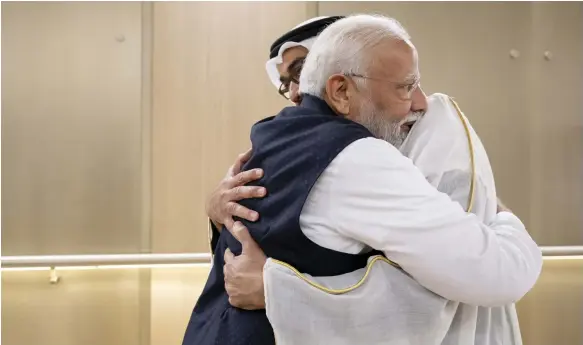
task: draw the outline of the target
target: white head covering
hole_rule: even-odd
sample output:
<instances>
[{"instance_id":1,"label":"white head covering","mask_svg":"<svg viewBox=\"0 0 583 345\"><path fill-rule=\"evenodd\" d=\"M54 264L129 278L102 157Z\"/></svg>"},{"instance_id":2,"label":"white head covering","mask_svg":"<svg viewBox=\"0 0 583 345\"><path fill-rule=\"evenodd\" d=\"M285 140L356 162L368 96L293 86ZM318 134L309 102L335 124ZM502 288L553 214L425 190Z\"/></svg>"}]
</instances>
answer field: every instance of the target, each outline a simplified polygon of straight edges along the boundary
<instances>
[{"instance_id":1,"label":"white head covering","mask_svg":"<svg viewBox=\"0 0 583 345\"><path fill-rule=\"evenodd\" d=\"M268 76L271 81L276 88L279 88L281 83L279 71L277 69L277 65L283 63L282 56L286 50L296 46L303 46L309 51L317 37L317 35L299 42L289 41L283 44L280 48L277 56L271 59L266 62L266 68ZM320 16L305 21L299 24L292 29L293 30L303 26L321 19L327 18L329 16Z\"/></svg>"},{"instance_id":2,"label":"white head covering","mask_svg":"<svg viewBox=\"0 0 583 345\"><path fill-rule=\"evenodd\" d=\"M266 300L266 311L278 345L308 344L313 345L351 345L355 344L378 345L522 345L518 320L514 304L498 307L479 307L447 300L429 291L400 269L393 266L381 257L373 257L366 268L342 275L329 277L314 277L303 275L283 263L269 258L264 267L264 284ZM491 167L485 150L466 118L447 95L437 94L428 97L428 110L423 118L415 124L400 151L411 159L433 186L467 208L469 198L472 166L470 152L473 151L476 183L473 211L483 222L488 223L496 214L496 194ZM472 144L470 149L468 133Z\"/></svg>"},{"instance_id":3,"label":"white head covering","mask_svg":"<svg viewBox=\"0 0 583 345\"><path fill-rule=\"evenodd\" d=\"M479 137L454 101L448 95L436 93L428 97L428 112L414 126L400 148L400 152L412 160L415 165L424 175L430 184L440 191L449 195L453 200L458 202L466 211L470 207L469 203L472 192L469 187L474 179L473 203L470 212L474 213L486 223L490 223L497 211L497 198L494 178L488 156Z\"/></svg>"}]
</instances>

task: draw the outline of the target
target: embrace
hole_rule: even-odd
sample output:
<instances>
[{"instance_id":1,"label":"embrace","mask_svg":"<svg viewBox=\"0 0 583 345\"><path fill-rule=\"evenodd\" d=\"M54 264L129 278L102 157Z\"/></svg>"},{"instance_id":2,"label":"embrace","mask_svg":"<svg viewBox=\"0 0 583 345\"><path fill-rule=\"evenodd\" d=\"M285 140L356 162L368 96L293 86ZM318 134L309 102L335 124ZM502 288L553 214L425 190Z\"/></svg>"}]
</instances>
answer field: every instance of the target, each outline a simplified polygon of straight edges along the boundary
<instances>
[{"instance_id":1,"label":"embrace","mask_svg":"<svg viewBox=\"0 0 583 345\"><path fill-rule=\"evenodd\" d=\"M302 23L273 43L266 66L269 77L282 95L296 104L255 124L251 131L252 150L240 156L208 201L206 210L212 222L213 265L205 287L195 306L182 345L286 345L348 344L431 345L516 345L522 343L514 304L533 287L541 271L542 254L519 218L498 201L492 170L484 146L455 101L444 93L426 96L421 88L417 51L405 29L394 19L376 15L356 15L345 17L320 17Z\"/></svg>"}]
</instances>

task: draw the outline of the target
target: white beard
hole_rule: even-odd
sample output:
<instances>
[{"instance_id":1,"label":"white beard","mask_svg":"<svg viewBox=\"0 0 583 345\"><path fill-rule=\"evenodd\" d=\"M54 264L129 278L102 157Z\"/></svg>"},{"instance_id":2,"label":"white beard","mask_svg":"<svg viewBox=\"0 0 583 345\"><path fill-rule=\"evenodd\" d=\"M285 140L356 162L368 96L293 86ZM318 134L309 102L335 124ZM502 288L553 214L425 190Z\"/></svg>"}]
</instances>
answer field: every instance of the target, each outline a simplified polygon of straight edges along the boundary
<instances>
[{"instance_id":1,"label":"white beard","mask_svg":"<svg viewBox=\"0 0 583 345\"><path fill-rule=\"evenodd\" d=\"M371 101L366 101L361 104L359 114L360 112L360 119L356 122L358 122L365 127L376 137L386 141L398 148L402 145L410 131L403 130L402 125L408 122L419 120L423 115L423 112L411 112L404 118L398 121L392 120L388 120L390 117L383 111L374 106Z\"/></svg>"}]
</instances>

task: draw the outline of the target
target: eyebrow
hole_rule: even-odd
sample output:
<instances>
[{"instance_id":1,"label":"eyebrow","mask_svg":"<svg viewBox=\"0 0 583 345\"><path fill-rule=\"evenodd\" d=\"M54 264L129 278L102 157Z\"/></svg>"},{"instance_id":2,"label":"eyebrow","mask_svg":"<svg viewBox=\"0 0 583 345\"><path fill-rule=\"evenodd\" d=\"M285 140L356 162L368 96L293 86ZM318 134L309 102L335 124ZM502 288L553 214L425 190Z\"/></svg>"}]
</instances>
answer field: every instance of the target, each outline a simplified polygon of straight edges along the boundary
<instances>
[{"instance_id":1,"label":"eyebrow","mask_svg":"<svg viewBox=\"0 0 583 345\"><path fill-rule=\"evenodd\" d=\"M298 66L300 64L306 59L302 57L298 57L291 63L290 64L287 69L289 73L289 70L294 68Z\"/></svg>"},{"instance_id":2,"label":"eyebrow","mask_svg":"<svg viewBox=\"0 0 583 345\"><path fill-rule=\"evenodd\" d=\"M418 73L411 73L405 78L404 82L407 83L412 83L416 82L420 80L420 74Z\"/></svg>"},{"instance_id":3,"label":"eyebrow","mask_svg":"<svg viewBox=\"0 0 583 345\"><path fill-rule=\"evenodd\" d=\"M290 63L286 70L287 73L289 74L289 71L294 68L298 65L302 63L305 58L303 57L299 57ZM280 82L282 82L283 83L288 81L290 77L288 74L288 76L281 76L280 74Z\"/></svg>"}]
</instances>

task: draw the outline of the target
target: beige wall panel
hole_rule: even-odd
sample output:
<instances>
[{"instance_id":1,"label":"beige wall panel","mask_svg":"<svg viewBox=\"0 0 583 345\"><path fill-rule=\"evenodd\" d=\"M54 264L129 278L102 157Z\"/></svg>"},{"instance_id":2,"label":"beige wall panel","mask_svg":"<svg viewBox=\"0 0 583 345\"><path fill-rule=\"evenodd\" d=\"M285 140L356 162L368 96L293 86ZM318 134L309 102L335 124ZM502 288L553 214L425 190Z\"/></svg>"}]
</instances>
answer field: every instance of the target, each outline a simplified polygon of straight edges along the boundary
<instances>
[{"instance_id":1,"label":"beige wall panel","mask_svg":"<svg viewBox=\"0 0 583 345\"><path fill-rule=\"evenodd\" d=\"M533 11L532 30L534 37L532 51L533 61L531 115L528 120L532 128L530 141L531 145L531 163L529 171L523 173L531 175L531 210L534 235L540 245L583 245L583 70L583 4L579 2L537 2L532 4ZM550 60L545 59L544 54L546 50L552 54Z\"/></svg>"},{"instance_id":2,"label":"beige wall panel","mask_svg":"<svg viewBox=\"0 0 583 345\"><path fill-rule=\"evenodd\" d=\"M539 280L535 286L517 306L523 340L525 345L574 345L583 343L583 260L548 260L544 262L543 271Z\"/></svg>"},{"instance_id":3,"label":"beige wall panel","mask_svg":"<svg viewBox=\"0 0 583 345\"><path fill-rule=\"evenodd\" d=\"M223 176L237 154L245 151L250 147L249 134L251 125L262 118L273 115L289 103L279 96L267 77L264 67L271 42L284 32L309 16L310 6L303 2L159 2L154 5L153 84L153 188L153 221L152 250L158 252L199 252L208 251L207 221L204 210L205 198Z\"/></svg>"},{"instance_id":4,"label":"beige wall panel","mask_svg":"<svg viewBox=\"0 0 583 345\"><path fill-rule=\"evenodd\" d=\"M55 3L33 2L25 3L2 3L2 255L104 253L138 252L140 243L140 191L141 127L140 106L141 78L141 3L107 2L71 2ZM123 43L116 40L117 35L123 35Z\"/></svg>"},{"instance_id":5,"label":"beige wall panel","mask_svg":"<svg viewBox=\"0 0 583 345\"><path fill-rule=\"evenodd\" d=\"M360 13L378 13L391 16L399 20L408 31L419 52L422 86L427 94L438 92L449 94L457 99L461 108L471 121L487 149L495 174L499 196L524 219L528 221L529 175L522 169L529 164L528 145L529 132L528 128L509 125L509 121L521 123L527 116L524 107L527 93L524 89L528 70L524 55L518 60L509 59L509 51L514 48L522 52L528 49L529 3L444 2L319 2L319 14L324 15Z\"/></svg>"},{"instance_id":6,"label":"beige wall panel","mask_svg":"<svg viewBox=\"0 0 583 345\"><path fill-rule=\"evenodd\" d=\"M152 285L151 292L152 296L151 323L151 345L181 344L185 330L194 306L203 289L210 271L210 265L202 265L198 267L152 269Z\"/></svg>"},{"instance_id":7,"label":"beige wall panel","mask_svg":"<svg viewBox=\"0 0 583 345\"><path fill-rule=\"evenodd\" d=\"M83 271L60 271L61 281L57 284L49 284L49 271L2 272L2 333L1 340L3 344L18 345L130 345L146 345L139 343L139 311L138 270L87 270Z\"/></svg>"}]
</instances>

